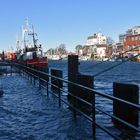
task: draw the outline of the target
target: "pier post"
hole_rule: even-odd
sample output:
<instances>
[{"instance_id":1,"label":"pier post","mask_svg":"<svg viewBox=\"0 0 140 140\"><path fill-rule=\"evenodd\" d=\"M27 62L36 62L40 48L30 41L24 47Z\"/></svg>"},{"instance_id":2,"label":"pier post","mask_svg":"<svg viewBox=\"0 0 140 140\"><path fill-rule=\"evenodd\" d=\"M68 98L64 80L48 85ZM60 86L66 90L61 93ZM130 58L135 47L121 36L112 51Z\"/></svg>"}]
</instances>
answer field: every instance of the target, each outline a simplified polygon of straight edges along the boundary
<instances>
[{"instance_id":1,"label":"pier post","mask_svg":"<svg viewBox=\"0 0 140 140\"><path fill-rule=\"evenodd\" d=\"M62 89L63 85L63 81L60 80L56 78L52 77L51 78L51 82L52 86L51 84L51 90L54 92L58 93L61 91L59 91L61 87ZM62 78L63 76L62 70L52 69L51 70L51 75L59 78Z\"/></svg>"},{"instance_id":2,"label":"pier post","mask_svg":"<svg viewBox=\"0 0 140 140\"><path fill-rule=\"evenodd\" d=\"M90 103L94 103L92 104L93 106L92 110L87 104L82 102L78 100L76 101L78 105L77 104L78 109L82 110L83 112L87 114L91 114L93 110L94 107L95 109L95 103L94 105L95 101L95 96L92 91L87 90L81 87L78 87L77 85L76 90L76 96L77 96ZM93 89L93 83L94 79L93 76L80 74L77 76L77 83L86 87ZM94 113L93 115L95 115Z\"/></svg>"},{"instance_id":3,"label":"pier post","mask_svg":"<svg viewBox=\"0 0 140 140\"><path fill-rule=\"evenodd\" d=\"M113 114L117 117L118 117L127 122L137 127L138 127L139 121L139 113L137 109L135 109L132 107L124 103L118 101L114 101L113 104ZM127 101L131 102L135 104L139 104L139 89L137 85L128 84L118 83L113 83L113 94L114 96ZM129 129L130 131L130 128L129 128L120 122L114 119L113 120L114 124L118 127L122 129L124 128L125 129Z\"/></svg>"},{"instance_id":4,"label":"pier post","mask_svg":"<svg viewBox=\"0 0 140 140\"><path fill-rule=\"evenodd\" d=\"M63 81L60 80L56 78L52 77L51 78L51 90L56 93L58 93L59 103L59 107L61 107L61 89L63 86ZM51 75L59 78L62 78L63 76L62 70L52 69L51 70Z\"/></svg>"},{"instance_id":5,"label":"pier post","mask_svg":"<svg viewBox=\"0 0 140 140\"><path fill-rule=\"evenodd\" d=\"M76 83L77 79L77 76L79 72L78 71L78 66L79 64L78 59L78 55L68 55L68 81ZM68 92L72 94L71 96L69 93L68 96L68 101L73 104L75 100L75 99L72 95L73 95L77 94L75 92L75 90L72 84L68 83ZM72 111L73 109L73 114L76 119L76 112L73 108Z\"/></svg>"}]
</instances>

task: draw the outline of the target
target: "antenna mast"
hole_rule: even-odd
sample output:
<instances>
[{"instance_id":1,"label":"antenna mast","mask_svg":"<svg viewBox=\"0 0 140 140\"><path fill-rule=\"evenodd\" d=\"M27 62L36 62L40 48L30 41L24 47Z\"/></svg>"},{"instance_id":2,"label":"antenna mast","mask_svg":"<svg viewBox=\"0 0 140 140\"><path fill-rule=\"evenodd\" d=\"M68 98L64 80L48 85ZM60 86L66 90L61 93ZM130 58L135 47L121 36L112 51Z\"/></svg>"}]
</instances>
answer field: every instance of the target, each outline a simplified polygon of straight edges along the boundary
<instances>
[{"instance_id":1,"label":"antenna mast","mask_svg":"<svg viewBox=\"0 0 140 140\"><path fill-rule=\"evenodd\" d=\"M24 50L26 46L25 41L25 33L28 32L29 32L29 27L28 16L25 20L25 26L22 26L22 52Z\"/></svg>"},{"instance_id":2,"label":"antenna mast","mask_svg":"<svg viewBox=\"0 0 140 140\"><path fill-rule=\"evenodd\" d=\"M19 43L18 36L18 32L16 35L16 48L18 52L19 50Z\"/></svg>"}]
</instances>

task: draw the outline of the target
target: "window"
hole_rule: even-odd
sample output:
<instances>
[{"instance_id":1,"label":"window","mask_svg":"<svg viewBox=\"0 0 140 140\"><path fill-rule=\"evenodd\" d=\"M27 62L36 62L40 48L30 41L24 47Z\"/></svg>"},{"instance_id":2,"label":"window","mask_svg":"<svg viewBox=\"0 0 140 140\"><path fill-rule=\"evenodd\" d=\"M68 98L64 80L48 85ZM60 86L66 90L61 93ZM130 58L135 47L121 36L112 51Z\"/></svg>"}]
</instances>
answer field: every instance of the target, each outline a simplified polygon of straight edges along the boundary
<instances>
[{"instance_id":1,"label":"window","mask_svg":"<svg viewBox=\"0 0 140 140\"><path fill-rule=\"evenodd\" d=\"M136 35L135 40L138 40L138 37Z\"/></svg>"}]
</instances>

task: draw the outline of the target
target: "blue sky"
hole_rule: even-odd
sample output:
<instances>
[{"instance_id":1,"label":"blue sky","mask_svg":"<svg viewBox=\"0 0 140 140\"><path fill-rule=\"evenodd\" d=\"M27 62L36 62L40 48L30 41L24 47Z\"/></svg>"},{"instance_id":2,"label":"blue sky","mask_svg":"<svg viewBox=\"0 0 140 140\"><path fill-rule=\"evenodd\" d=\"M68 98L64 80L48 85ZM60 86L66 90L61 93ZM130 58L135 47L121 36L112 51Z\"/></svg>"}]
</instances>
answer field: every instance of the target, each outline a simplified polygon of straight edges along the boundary
<instances>
[{"instance_id":1,"label":"blue sky","mask_svg":"<svg viewBox=\"0 0 140 140\"><path fill-rule=\"evenodd\" d=\"M26 17L28 17L30 23L34 25L35 30L38 34L38 38L40 43L42 43L44 51L50 48L54 48L58 46L62 43L66 44L67 50L74 51L75 46L79 44L84 45L86 41L86 37L96 32L101 31L104 35L109 36L115 41L119 40L118 39L118 35L125 32L129 28L136 25L140 25L140 21L139 10L140 0L0 0L0 50L6 50L12 46L15 50L15 41L17 31L20 39L21 34L21 27L24 22Z\"/></svg>"}]
</instances>

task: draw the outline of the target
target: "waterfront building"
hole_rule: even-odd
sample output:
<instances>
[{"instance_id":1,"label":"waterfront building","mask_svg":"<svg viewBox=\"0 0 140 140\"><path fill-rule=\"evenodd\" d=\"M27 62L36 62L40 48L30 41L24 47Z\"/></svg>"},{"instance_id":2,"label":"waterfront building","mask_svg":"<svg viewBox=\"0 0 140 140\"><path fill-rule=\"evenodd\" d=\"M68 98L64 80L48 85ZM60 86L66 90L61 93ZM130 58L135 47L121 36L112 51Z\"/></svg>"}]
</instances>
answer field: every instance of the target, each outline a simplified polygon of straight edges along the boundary
<instances>
[{"instance_id":1,"label":"waterfront building","mask_svg":"<svg viewBox=\"0 0 140 140\"><path fill-rule=\"evenodd\" d=\"M132 28L127 30L126 33L128 35L135 35L140 34L140 26L136 26L132 27Z\"/></svg>"},{"instance_id":2,"label":"waterfront building","mask_svg":"<svg viewBox=\"0 0 140 140\"><path fill-rule=\"evenodd\" d=\"M101 58L102 60L106 58L106 51L107 45L103 44L101 45L97 44L99 45L96 45L97 51L97 58Z\"/></svg>"},{"instance_id":3,"label":"waterfront building","mask_svg":"<svg viewBox=\"0 0 140 140\"><path fill-rule=\"evenodd\" d=\"M140 26L135 26L132 28L127 30L125 34L120 34L119 36L119 40L121 44L122 42L124 47L123 49L124 51L129 51L127 52L126 55L127 56L129 57L129 55L135 55L140 53L140 47L137 46L140 46ZM132 50L130 51L127 50Z\"/></svg>"},{"instance_id":4,"label":"waterfront building","mask_svg":"<svg viewBox=\"0 0 140 140\"><path fill-rule=\"evenodd\" d=\"M106 57L107 41L107 37L102 34L101 32L96 32L98 33L95 33L92 35L88 37L87 38L85 46L85 49L83 50L87 50L83 52L91 56L91 58L95 60L96 59L104 59Z\"/></svg>"},{"instance_id":5,"label":"waterfront building","mask_svg":"<svg viewBox=\"0 0 140 140\"><path fill-rule=\"evenodd\" d=\"M113 46L114 42L113 44L108 44L106 48L106 56L107 58L111 58L113 51Z\"/></svg>"},{"instance_id":6,"label":"waterfront building","mask_svg":"<svg viewBox=\"0 0 140 140\"><path fill-rule=\"evenodd\" d=\"M87 39L85 45L81 46L83 45L78 45L75 47L76 51L76 55L77 53L78 55L83 57L84 55L84 58L87 57L85 58L95 60L99 59L97 60L102 60L107 57L110 57L112 53L112 44L109 44L108 42L108 38L101 33L100 32L96 32L98 33L94 33L93 35L87 37Z\"/></svg>"},{"instance_id":7,"label":"waterfront building","mask_svg":"<svg viewBox=\"0 0 140 140\"><path fill-rule=\"evenodd\" d=\"M95 33L87 38L86 42L86 46L88 46L100 44L100 45L103 44L107 44L107 37L102 34L103 33L98 32L96 33Z\"/></svg>"}]
</instances>

